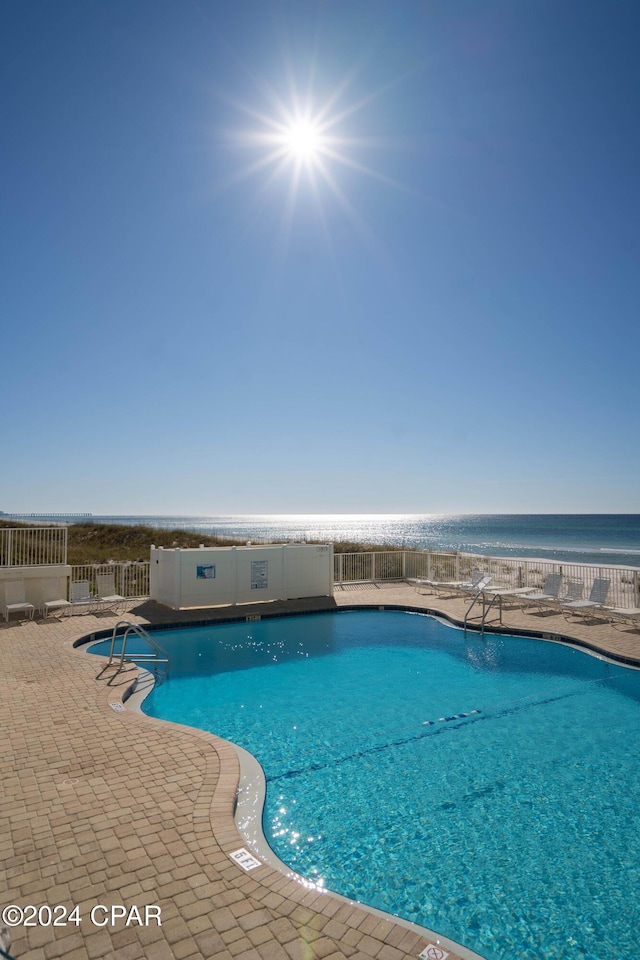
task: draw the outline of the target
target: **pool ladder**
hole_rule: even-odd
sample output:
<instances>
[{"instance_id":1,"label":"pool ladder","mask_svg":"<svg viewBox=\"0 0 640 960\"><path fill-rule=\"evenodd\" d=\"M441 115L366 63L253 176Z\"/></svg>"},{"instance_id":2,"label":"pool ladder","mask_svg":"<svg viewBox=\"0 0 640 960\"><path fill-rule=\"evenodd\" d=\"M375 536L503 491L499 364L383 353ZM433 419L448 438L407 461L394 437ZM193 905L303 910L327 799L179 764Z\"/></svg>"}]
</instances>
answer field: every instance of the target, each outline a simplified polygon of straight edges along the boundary
<instances>
[{"instance_id":1,"label":"pool ladder","mask_svg":"<svg viewBox=\"0 0 640 960\"><path fill-rule=\"evenodd\" d=\"M478 592L465 612L464 621L464 628L465 632L470 621L480 619L480 629L481 635L484 635L486 625L497 622L502 623L502 598L500 594L494 593L489 601L487 596L483 590ZM499 603L499 613L498 617L491 620L487 619L497 600ZM471 611L480 603L482 604L482 612L471 615Z\"/></svg>"},{"instance_id":2,"label":"pool ladder","mask_svg":"<svg viewBox=\"0 0 640 960\"><path fill-rule=\"evenodd\" d=\"M122 618L113 628L109 660L98 675L99 679L108 669L114 669L114 674L107 680L108 685L125 669L125 665L133 663L141 665L152 672L157 683L161 683L168 676L169 664L169 657L167 653L147 631L140 625ZM132 654L127 660L126 655L127 639L132 632L150 648L149 652ZM123 625L126 629L122 635L122 647L120 653L115 653L115 645L118 631Z\"/></svg>"}]
</instances>

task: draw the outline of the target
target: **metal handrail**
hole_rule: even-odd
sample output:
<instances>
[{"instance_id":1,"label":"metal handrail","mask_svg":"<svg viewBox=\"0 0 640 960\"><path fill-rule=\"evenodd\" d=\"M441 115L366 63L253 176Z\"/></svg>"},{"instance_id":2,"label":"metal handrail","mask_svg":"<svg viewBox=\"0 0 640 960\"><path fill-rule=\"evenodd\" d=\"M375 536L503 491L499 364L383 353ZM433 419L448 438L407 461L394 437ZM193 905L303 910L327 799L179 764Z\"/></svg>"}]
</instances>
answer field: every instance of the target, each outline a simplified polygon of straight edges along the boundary
<instances>
[{"instance_id":1,"label":"metal handrail","mask_svg":"<svg viewBox=\"0 0 640 960\"><path fill-rule=\"evenodd\" d=\"M139 624L134 623L126 619L120 619L113 628L109 658L108 662L98 676L102 675L108 669L116 666L114 677L118 675L124 668L125 663L153 663L154 665L167 664L163 676L167 676L170 662L169 655L159 643ZM148 653L134 654L129 660L125 660L127 639L132 632L146 643L152 650ZM118 629L123 626L127 626L122 636L122 647L119 654L114 653Z\"/></svg>"}]
</instances>

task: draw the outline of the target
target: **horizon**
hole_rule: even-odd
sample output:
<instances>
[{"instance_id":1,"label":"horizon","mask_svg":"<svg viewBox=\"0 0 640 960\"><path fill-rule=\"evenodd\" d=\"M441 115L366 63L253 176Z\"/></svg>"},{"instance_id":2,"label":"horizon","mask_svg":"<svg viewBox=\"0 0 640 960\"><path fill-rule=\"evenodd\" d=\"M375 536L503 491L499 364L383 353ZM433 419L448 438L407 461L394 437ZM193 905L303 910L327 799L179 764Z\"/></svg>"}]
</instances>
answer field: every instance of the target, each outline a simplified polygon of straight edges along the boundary
<instances>
[{"instance_id":1,"label":"horizon","mask_svg":"<svg viewBox=\"0 0 640 960\"><path fill-rule=\"evenodd\" d=\"M284 0L113 0L7 2L0 10L0 44L5 80L2 156L5 190L0 265L4 322L2 498L18 513L34 512L32 504L57 503L57 512L88 512L97 500L109 516L176 516L175 504L187 504L185 516L400 515L633 515L640 512L640 445L637 440L640 273L640 131L638 127L640 6L625 0L484 0L430 0L350 0L342 5Z\"/></svg>"},{"instance_id":2,"label":"horizon","mask_svg":"<svg viewBox=\"0 0 640 960\"><path fill-rule=\"evenodd\" d=\"M408 513L404 512L390 513L220 513L184 513L180 512L158 513L84 513L67 511L18 511L6 512L0 510L0 517L16 518L25 517L75 517L86 520L115 518L128 519L144 518L191 519L197 518L228 519L249 519L264 518L284 520L288 519L309 518L374 520L403 518L422 519L450 519L460 517L514 517L572 516L579 517L614 516L640 516L640 512L619 511L566 511L528 512L520 511L493 513L478 511L459 513Z\"/></svg>"}]
</instances>

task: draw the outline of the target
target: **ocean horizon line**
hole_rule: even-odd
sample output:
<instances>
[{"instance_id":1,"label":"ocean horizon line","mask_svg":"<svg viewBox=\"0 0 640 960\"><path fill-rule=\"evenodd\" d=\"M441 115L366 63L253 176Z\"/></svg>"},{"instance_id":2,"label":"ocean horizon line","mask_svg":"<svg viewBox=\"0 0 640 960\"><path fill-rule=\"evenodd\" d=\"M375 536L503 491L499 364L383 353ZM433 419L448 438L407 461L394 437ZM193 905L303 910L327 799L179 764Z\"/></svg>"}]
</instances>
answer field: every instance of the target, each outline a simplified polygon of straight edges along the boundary
<instances>
[{"instance_id":1,"label":"ocean horizon line","mask_svg":"<svg viewBox=\"0 0 640 960\"><path fill-rule=\"evenodd\" d=\"M122 519L154 518L165 519L177 518L182 519L251 519L265 517L276 519L297 518L348 518L393 518L440 519L459 517L616 517L640 517L640 512L610 511L508 511L504 512L468 511L433 513L407 512L347 512L271 513L267 512L245 513L185 513L179 512L147 513L93 513L77 511L0 511L0 517L10 518L33 517L37 518L64 517L100 520L115 517Z\"/></svg>"},{"instance_id":2,"label":"ocean horizon line","mask_svg":"<svg viewBox=\"0 0 640 960\"><path fill-rule=\"evenodd\" d=\"M164 530L188 531L216 537L258 542L307 541L349 542L362 545L385 546L482 555L548 559L558 562L582 562L600 565L626 565L635 569L640 565L640 514L599 513L543 514L410 514L334 513L312 514L107 514L86 516L33 514L13 516L35 523L72 523L139 525ZM11 518L4 514L3 521Z\"/></svg>"}]
</instances>

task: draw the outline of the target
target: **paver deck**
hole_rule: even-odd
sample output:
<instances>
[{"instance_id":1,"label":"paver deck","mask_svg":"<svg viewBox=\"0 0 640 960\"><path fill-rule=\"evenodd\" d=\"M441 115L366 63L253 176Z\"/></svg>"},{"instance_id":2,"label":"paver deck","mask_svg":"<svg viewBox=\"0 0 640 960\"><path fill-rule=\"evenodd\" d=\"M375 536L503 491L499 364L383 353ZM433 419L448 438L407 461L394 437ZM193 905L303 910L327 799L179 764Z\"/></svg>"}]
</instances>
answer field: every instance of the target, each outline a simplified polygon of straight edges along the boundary
<instances>
[{"instance_id":1,"label":"paver deck","mask_svg":"<svg viewBox=\"0 0 640 960\"><path fill-rule=\"evenodd\" d=\"M115 709L130 682L108 687L96 678L97 662L72 646L74 639L113 625L119 618L106 613L0 626L0 690L2 795L0 799L0 857L5 871L0 880L0 905L78 907L78 921L52 926L45 911L32 926L14 926L10 954L20 960L93 960L99 958L170 960L343 960L406 960L417 957L432 939L422 928L404 925L289 878L264 863L247 874L228 856L245 845L232 820L239 766L232 746L210 734ZM418 594L407 584L366 584L336 589L335 598L264 605L270 613L369 605L437 610L458 621L464 616L465 601ZM640 632L597 623L567 623L562 617L507 611L504 623L512 628L562 635L640 664ZM259 613L259 605L175 614L148 601L131 604L126 617L143 623L182 622ZM110 906L137 907L143 921L145 906L161 908L161 927L152 915L147 926L108 914ZM450 960L468 956L465 951L449 951ZM64 922L61 909L52 919Z\"/></svg>"}]
</instances>

